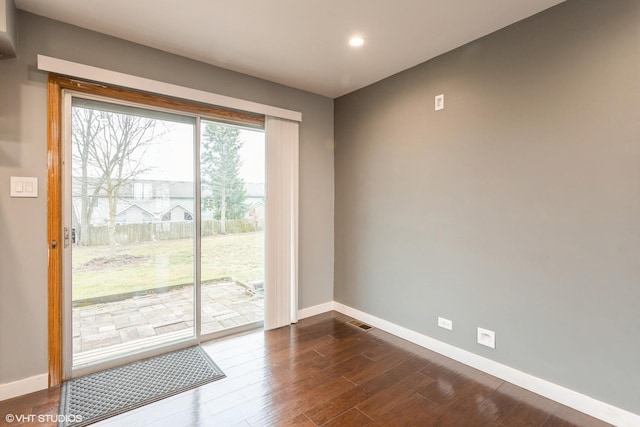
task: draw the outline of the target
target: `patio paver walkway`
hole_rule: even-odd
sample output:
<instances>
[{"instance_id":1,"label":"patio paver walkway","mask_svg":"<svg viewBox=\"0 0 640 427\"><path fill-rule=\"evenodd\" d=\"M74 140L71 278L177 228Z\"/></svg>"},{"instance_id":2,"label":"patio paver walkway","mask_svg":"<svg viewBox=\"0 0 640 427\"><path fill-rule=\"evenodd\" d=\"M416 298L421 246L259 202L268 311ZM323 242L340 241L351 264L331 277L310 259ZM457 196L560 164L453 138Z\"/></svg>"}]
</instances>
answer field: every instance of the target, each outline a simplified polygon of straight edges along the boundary
<instances>
[{"instance_id":1,"label":"patio paver walkway","mask_svg":"<svg viewBox=\"0 0 640 427\"><path fill-rule=\"evenodd\" d=\"M75 355L94 350L173 332L190 329L193 325L193 287L186 287L165 292L136 296L120 301L88 305L73 308L73 351ZM252 293L246 288L234 282L220 282L202 285L202 333L209 333L262 320L264 311L264 298L262 293Z\"/></svg>"}]
</instances>

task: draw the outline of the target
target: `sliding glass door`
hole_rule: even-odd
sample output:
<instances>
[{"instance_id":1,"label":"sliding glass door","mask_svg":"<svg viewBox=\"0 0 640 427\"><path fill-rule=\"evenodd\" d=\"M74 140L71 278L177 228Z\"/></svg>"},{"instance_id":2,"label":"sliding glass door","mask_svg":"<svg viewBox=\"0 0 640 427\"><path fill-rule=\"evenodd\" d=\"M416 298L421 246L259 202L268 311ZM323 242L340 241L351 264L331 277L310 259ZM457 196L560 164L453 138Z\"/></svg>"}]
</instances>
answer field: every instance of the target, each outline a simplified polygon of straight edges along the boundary
<instances>
[{"instance_id":1,"label":"sliding glass door","mask_svg":"<svg viewBox=\"0 0 640 427\"><path fill-rule=\"evenodd\" d=\"M140 350L195 336L194 322L195 198L193 155L196 122L194 118L119 104L73 97L71 105L71 140L69 177L71 198L68 208L68 223L64 230L71 258L72 366L81 366Z\"/></svg>"},{"instance_id":2,"label":"sliding glass door","mask_svg":"<svg viewBox=\"0 0 640 427\"><path fill-rule=\"evenodd\" d=\"M201 334L218 333L229 328L245 327L264 320L264 275L265 177L265 153L264 132L210 121L202 120L200 144L201 208Z\"/></svg>"},{"instance_id":3,"label":"sliding glass door","mask_svg":"<svg viewBox=\"0 0 640 427\"><path fill-rule=\"evenodd\" d=\"M249 129L170 111L66 93L64 111L66 122L64 206L65 356L65 376L69 377L176 346L182 346L232 330L258 326L263 319L264 265L264 134L262 130Z\"/></svg>"}]
</instances>

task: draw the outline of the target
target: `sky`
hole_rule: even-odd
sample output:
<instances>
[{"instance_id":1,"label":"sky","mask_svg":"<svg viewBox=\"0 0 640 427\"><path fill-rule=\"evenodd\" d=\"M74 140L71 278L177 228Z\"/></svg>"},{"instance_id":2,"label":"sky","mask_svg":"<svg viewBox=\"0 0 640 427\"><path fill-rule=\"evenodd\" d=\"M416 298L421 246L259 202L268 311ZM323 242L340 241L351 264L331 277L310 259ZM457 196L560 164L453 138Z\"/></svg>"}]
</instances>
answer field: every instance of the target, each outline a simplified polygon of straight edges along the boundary
<instances>
[{"instance_id":1,"label":"sky","mask_svg":"<svg viewBox=\"0 0 640 427\"><path fill-rule=\"evenodd\" d=\"M145 179L187 181L193 181L193 126L189 124L171 123L169 131L154 140L155 144L151 146L146 154L146 164L152 169L139 177ZM265 183L265 153L264 132L245 129L240 129L240 137L243 143L240 153L241 160L240 177L247 183Z\"/></svg>"},{"instance_id":2,"label":"sky","mask_svg":"<svg viewBox=\"0 0 640 427\"><path fill-rule=\"evenodd\" d=\"M193 163L195 118L176 114L160 112L115 104L109 104L98 101L73 98L79 111L92 109L111 114L123 114L144 117L144 120L155 120L154 135L149 135L152 141L144 155L143 165L147 170L136 177L143 179L178 181L194 181L194 167ZM265 183L265 151L264 130L252 130L240 127L240 137L243 143L239 153L241 158L240 177L247 183Z\"/></svg>"}]
</instances>

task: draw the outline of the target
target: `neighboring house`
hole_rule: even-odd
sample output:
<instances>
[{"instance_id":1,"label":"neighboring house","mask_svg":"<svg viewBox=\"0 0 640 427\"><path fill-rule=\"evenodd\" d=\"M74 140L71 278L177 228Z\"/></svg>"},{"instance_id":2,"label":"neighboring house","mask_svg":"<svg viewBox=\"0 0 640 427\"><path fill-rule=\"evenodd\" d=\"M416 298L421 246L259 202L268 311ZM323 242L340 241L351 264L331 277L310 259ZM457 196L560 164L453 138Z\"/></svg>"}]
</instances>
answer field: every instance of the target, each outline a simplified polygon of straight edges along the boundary
<instances>
[{"instance_id":1,"label":"neighboring house","mask_svg":"<svg viewBox=\"0 0 640 427\"><path fill-rule=\"evenodd\" d=\"M129 223L149 223L154 222L155 217L154 213L135 203L119 211L116 215L116 223L122 224Z\"/></svg>"},{"instance_id":2,"label":"neighboring house","mask_svg":"<svg viewBox=\"0 0 640 427\"><path fill-rule=\"evenodd\" d=\"M116 224L123 224L173 222L193 220L195 211L194 190L192 182L178 181L166 181L137 179L123 186L118 197L116 212ZM245 183L245 189L247 196L247 219L261 223L264 219L264 207L265 187L264 183ZM100 190L91 216L90 225L95 226L102 226L108 224L109 218L109 202L105 190ZM79 221L81 208L80 179L73 179L73 201L75 222ZM90 178L88 194L93 194L95 186L99 184L96 179ZM212 219L213 212L203 212L202 219Z\"/></svg>"},{"instance_id":3,"label":"neighboring house","mask_svg":"<svg viewBox=\"0 0 640 427\"><path fill-rule=\"evenodd\" d=\"M193 220L193 212L189 210L178 204L176 204L170 208L160 214L160 220L163 222L189 221Z\"/></svg>"}]
</instances>

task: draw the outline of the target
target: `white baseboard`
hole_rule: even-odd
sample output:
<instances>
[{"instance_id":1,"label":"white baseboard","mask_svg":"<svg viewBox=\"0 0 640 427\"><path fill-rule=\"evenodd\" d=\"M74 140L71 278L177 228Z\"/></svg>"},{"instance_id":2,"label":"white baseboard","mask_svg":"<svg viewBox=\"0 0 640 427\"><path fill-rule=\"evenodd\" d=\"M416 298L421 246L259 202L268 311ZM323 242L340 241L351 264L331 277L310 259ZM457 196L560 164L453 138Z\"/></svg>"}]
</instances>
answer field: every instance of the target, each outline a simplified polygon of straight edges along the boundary
<instances>
[{"instance_id":1,"label":"white baseboard","mask_svg":"<svg viewBox=\"0 0 640 427\"><path fill-rule=\"evenodd\" d=\"M0 384L0 401L23 395L48 388L48 374L46 373L8 383Z\"/></svg>"},{"instance_id":2,"label":"white baseboard","mask_svg":"<svg viewBox=\"0 0 640 427\"><path fill-rule=\"evenodd\" d=\"M298 319L302 319L333 310L365 322L394 335L499 378L614 425L622 427L640 426L640 415L635 414L577 392L539 378L435 339L337 302L333 301L302 309L298 311ZM47 388L48 384L48 374L43 374L10 383L0 384L0 401Z\"/></svg>"},{"instance_id":3,"label":"white baseboard","mask_svg":"<svg viewBox=\"0 0 640 427\"><path fill-rule=\"evenodd\" d=\"M333 300L328 302L317 305L305 308L298 310L297 316L299 320L310 317L330 311L334 310L334 304Z\"/></svg>"},{"instance_id":4,"label":"white baseboard","mask_svg":"<svg viewBox=\"0 0 640 427\"><path fill-rule=\"evenodd\" d=\"M635 414L558 385L491 360L435 339L334 301L333 306L334 310L367 323L382 330L443 355L545 397L614 425L622 427L640 426L640 415Z\"/></svg>"}]
</instances>

